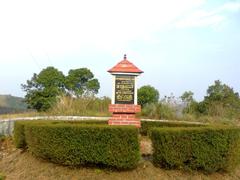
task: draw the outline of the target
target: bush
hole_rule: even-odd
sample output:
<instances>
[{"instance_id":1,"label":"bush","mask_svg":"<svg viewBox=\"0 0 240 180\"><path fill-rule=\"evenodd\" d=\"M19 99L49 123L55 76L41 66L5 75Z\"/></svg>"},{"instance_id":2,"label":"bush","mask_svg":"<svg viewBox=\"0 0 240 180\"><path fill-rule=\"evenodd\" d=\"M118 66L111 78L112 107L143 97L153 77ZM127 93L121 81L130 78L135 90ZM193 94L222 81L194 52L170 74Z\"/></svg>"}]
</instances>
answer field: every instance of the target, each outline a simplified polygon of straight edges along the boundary
<instances>
[{"instance_id":1,"label":"bush","mask_svg":"<svg viewBox=\"0 0 240 180\"><path fill-rule=\"evenodd\" d=\"M14 124L14 132L13 139L14 143L17 148L25 148L26 146L25 137L24 128L25 124L29 121L16 121Z\"/></svg>"},{"instance_id":2,"label":"bush","mask_svg":"<svg viewBox=\"0 0 240 180\"><path fill-rule=\"evenodd\" d=\"M138 104L142 106L143 108L146 104L157 103L159 99L159 94L158 90L153 87L149 85L145 85L138 89L137 93L138 95Z\"/></svg>"},{"instance_id":3,"label":"bush","mask_svg":"<svg viewBox=\"0 0 240 180\"><path fill-rule=\"evenodd\" d=\"M178 122L174 122L168 121L170 122L164 121L146 121L142 120L141 123L140 133L143 135L148 135L151 129L155 127L193 127L206 126L203 124L198 124L188 123Z\"/></svg>"},{"instance_id":4,"label":"bush","mask_svg":"<svg viewBox=\"0 0 240 180\"><path fill-rule=\"evenodd\" d=\"M90 120L72 121L66 121L48 120L38 120L36 121L16 121L14 124L14 133L13 137L14 143L17 148L25 148L26 146L25 133L24 128L26 124L33 123L41 124L44 123L58 124L61 123L78 124L107 124L107 121L99 120Z\"/></svg>"},{"instance_id":5,"label":"bush","mask_svg":"<svg viewBox=\"0 0 240 180\"><path fill-rule=\"evenodd\" d=\"M25 134L25 126L30 123L47 123L45 122L52 123L60 123L61 121L48 120L44 120L30 121L24 120L26 121L16 121L14 124L14 129L13 140L16 147L17 148L25 148L27 144L26 145Z\"/></svg>"},{"instance_id":6,"label":"bush","mask_svg":"<svg viewBox=\"0 0 240 180\"><path fill-rule=\"evenodd\" d=\"M32 123L25 123L24 132L26 143L30 152L39 157L50 160L55 163L74 166L79 165L85 165L92 164L101 165L118 168L119 169L127 169L136 167L137 164L140 158L140 151L138 139L138 129L134 127L124 126L111 126L91 124L58 122L52 123L51 122L41 123L44 121L36 122Z\"/></svg>"},{"instance_id":7,"label":"bush","mask_svg":"<svg viewBox=\"0 0 240 180\"><path fill-rule=\"evenodd\" d=\"M153 160L155 164L165 168L175 168L179 169L184 168L184 169L203 170L207 172L213 172L221 170L230 171L238 165L240 161L240 129L232 127L191 127L186 128L155 128L152 130L151 137L154 151L153 156Z\"/></svg>"},{"instance_id":8,"label":"bush","mask_svg":"<svg viewBox=\"0 0 240 180\"><path fill-rule=\"evenodd\" d=\"M175 108L170 106L170 105L162 103L163 102L160 102L156 103L146 104L143 108L141 114L142 117L153 119L175 119L177 118L176 113L177 113Z\"/></svg>"}]
</instances>

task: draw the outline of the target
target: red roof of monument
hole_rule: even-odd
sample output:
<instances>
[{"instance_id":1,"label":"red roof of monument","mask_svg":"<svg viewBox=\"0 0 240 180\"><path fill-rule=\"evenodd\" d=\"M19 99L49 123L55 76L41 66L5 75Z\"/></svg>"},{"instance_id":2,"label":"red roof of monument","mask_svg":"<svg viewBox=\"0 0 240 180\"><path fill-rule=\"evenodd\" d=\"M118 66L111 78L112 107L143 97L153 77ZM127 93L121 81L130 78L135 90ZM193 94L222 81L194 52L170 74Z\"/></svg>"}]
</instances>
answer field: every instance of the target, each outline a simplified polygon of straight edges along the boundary
<instances>
[{"instance_id":1,"label":"red roof of monument","mask_svg":"<svg viewBox=\"0 0 240 180\"><path fill-rule=\"evenodd\" d=\"M143 71L142 71L134 65L134 64L127 60L127 58L125 54L124 56L124 60L123 60L120 62L115 66L109 70L107 71L111 73L117 72L130 73L143 73Z\"/></svg>"}]
</instances>

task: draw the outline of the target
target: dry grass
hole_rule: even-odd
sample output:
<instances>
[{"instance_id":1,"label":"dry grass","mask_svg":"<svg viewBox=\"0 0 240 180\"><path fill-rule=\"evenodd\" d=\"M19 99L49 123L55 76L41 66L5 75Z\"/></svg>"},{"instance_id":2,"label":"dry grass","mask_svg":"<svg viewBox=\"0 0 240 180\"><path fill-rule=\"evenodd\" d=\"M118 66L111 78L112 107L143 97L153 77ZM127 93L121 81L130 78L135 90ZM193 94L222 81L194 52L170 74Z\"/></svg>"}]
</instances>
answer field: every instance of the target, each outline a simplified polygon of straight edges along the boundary
<instances>
[{"instance_id":1,"label":"dry grass","mask_svg":"<svg viewBox=\"0 0 240 180\"><path fill-rule=\"evenodd\" d=\"M1 114L0 116L0 120L3 119L20 118L21 117L28 117L43 116L48 114L44 113L40 113L36 112L32 111L34 112L19 113L5 114Z\"/></svg>"},{"instance_id":2,"label":"dry grass","mask_svg":"<svg viewBox=\"0 0 240 180\"><path fill-rule=\"evenodd\" d=\"M61 97L56 105L48 111L48 114L51 115L66 115L85 116L109 116L110 114L108 110L108 105L109 105L111 101L109 98L105 97L101 98L93 97L83 97L75 98L64 96L62 97Z\"/></svg>"},{"instance_id":3,"label":"dry grass","mask_svg":"<svg viewBox=\"0 0 240 180\"><path fill-rule=\"evenodd\" d=\"M63 166L57 165L37 158L33 156L28 152L15 149L12 145L11 141L9 139L1 143L1 147L5 147L0 151L3 153L7 152L0 161L0 173L2 173L10 180L33 180L48 180L52 179L63 180L68 179L77 180L85 179L83 180L101 179L110 180L114 179L118 180L129 179L138 180L145 179L150 180L161 179L165 180L172 179L183 180L187 179L202 180L208 180L212 179L225 180L240 179L240 168L233 173L229 174L221 173L216 173L209 175L204 174L199 172L185 172L177 170L165 170L160 168L154 167L150 161L146 160L142 160L137 168L133 170L129 171L124 171L120 172L115 170L107 169L100 169L96 167L88 167L90 168L82 167L74 168Z\"/></svg>"}]
</instances>

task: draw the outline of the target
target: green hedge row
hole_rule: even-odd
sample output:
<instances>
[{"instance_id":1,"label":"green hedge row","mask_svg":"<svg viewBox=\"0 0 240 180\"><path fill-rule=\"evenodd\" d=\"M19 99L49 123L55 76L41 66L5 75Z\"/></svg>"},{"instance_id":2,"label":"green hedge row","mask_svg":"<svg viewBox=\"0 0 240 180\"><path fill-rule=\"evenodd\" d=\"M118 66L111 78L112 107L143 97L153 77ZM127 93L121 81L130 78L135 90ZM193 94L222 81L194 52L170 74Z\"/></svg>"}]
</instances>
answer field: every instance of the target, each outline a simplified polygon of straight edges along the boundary
<instances>
[{"instance_id":1,"label":"green hedge row","mask_svg":"<svg viewBox=\"0 0 240 180\"><path fill-rule=\"evenodd\" d=\"M18 138L18 133L14 135L16 145L23 144L21 140L25 138L25 142L30 152L37 156L51 161L57 163L65 165L72 165L70 166L93 164L101 165L118 168L119 169L130 169L136 167L140 158L140 152L138 134L138 129L134 127L124 126L111 126L91 124L86 124L81 121L81 123L71 122L67 121L67 122L52 121L46 122L41 121L37 122L16 122L15 128L19 129L19 124L23 125L24 133L20 133L22 138ZM15 133L19 131L15 129Z\"/></svg>"},{"instance_id":2,"label":"green hedge row","mask_svg":"<svg viewBox=\"0 0 240 180\"><path fill-rule=\"evenodd\" d=\"M14 132L13 137L14 143L17 148L25 148L26 146L25 133L24 129L25 125L29 124L30 123L34 123L41 124L45 123L52 124L60 124L58 123L65 124L65 123L72 124L107 124L107 121L99 120L91 120L73 121L69 121L51 120L36 120L30 121L24 120L26 121L16 121L14 124Z\"/></svg>"},{"instance_id":3,"label":"green hedge row","mask_svg":"<svg viewBox=\"0 0 240 180\"><path fill-rule=\"evenodd\" d=\"M140 132L142 135L148 135L152 128L159 127L197 127L206 126L203 124L198 124L188 123L178 122L174 122L168 121L170 122L164 121L141 121L141 125Z\"/></svg>"},{"instance_id":4,"label":"green hedge row","mask_svg":"<svg viewBox=\"0 0 240 180\"><path fill-rule=\"evenodd\" d=\"M151 136L154 151L153 156L153 160L155 164L165 168L175 168L179 169L184 168L184 169L203 170L209 172L214 172L220 170L230 171L238 165L240 161L240 129L232 127L190 127L186 128L156 128L152 129Z\"/></svg>"},{"instance_id":5,"label":"green hedge row","mask_svg":"<svg viewBox=\"0 0 240 180\"><path fill-rule=\"evenodd\" d=\"M30 121L18 121L14 123L14 130L13 139L14 143L17 148L24 148L26 147L25 134L24 130L25 124L26 124Z\"/></svg>"}]
</instances>

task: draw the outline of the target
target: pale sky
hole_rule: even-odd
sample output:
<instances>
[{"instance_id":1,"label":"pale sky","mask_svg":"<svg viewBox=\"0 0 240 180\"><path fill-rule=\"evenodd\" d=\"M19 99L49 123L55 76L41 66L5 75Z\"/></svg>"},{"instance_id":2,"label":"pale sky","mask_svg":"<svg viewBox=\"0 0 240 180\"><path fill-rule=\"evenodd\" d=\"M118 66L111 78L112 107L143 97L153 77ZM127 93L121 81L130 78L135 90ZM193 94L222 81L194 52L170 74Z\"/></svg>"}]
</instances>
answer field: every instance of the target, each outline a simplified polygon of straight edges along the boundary
<instances>
[{"instance_id":1,"label":"pale sky","mask_svg":"<svg viewBox=\"0 0 240 180\"><path fill-rule=\"evenodd\" d=\"M206 94L206 88L218 79L240 92L240 0L170 0L166 1L156 0L123 0L119 1L111 0L75 0L43 0L39 1L28 0L0 1L0 94L10 94L24 97L24 93L19 85L32 77L33 73L38 73L48 66L54 66L66 74L71 69L86 67L90 69L100 81L101 88L98 96L111 96L111 77L107 70L123 59L125 52L129 60L145 72L139 78L138 86L150 84L159 90L161 98L172 93L176 96L180 96L184 91L189 90L194 91L196 99L201 100Z\"/></svg>"}]
</instances>

